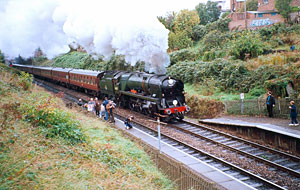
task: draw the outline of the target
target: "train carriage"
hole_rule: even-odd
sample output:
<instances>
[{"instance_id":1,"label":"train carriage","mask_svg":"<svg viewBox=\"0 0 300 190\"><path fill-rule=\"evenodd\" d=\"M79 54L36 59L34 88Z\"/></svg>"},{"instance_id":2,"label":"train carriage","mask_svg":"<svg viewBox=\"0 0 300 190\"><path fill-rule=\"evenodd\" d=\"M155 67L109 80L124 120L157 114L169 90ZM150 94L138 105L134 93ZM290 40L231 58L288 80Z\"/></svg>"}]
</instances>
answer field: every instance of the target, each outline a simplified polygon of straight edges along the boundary
<instances>
[{"instance_id":1,"label":"train carriage","mask_svg":"<svg viewBox=\"0 0 300 190\"><path fill-rule=\"evenodd\" d=\"M52 80L56 81L58 83L65 84L69 84L69 71L73 69L65 68L53 68L52 71Z\"/></svg>"},{"instance_id":2,"label":"train carriage","mask_svg":"<svg viewBox=\"0 0 300 190\"><path fill-rule=\"evenodd\" d=\"M102 71L96 71L77 69L73 69L69 71L69 81L70 85L84 89L88 93L95 92L97 95L100 90L100 88L99 84L100 80L104 74L104 72Z\"/></svg>"},{"instance_id":3,"label":"train carriage","mask_svg":"<svg viewBox=\"0 0 300 190\"><path fill-rule=\"evenodd\" d=\"M32 66L31 65L27 65L13 64L13 68L14 67L22 71L26 72L30 74L32 74Z\"/></svg>"},{"instance_id":4,"label":"train carriage","mask_svg":"<svg viewBox=\"0 0 300 190\"><path fill-rule=\"evenodd\" d=\"M48 79L52 79L52 69L54 68L50 67L39 67L41 74L40 76L45 79L50 80Z\"/></svg>"}]
</instances>

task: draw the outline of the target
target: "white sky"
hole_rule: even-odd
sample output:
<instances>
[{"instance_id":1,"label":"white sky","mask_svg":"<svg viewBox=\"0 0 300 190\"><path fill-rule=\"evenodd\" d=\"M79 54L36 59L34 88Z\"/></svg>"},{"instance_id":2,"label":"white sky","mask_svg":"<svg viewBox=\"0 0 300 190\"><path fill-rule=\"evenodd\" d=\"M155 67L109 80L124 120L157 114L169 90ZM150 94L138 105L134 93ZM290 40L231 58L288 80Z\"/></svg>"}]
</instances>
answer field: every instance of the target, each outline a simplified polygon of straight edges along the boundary
<instances>
[{"instance_id":1,"label":"white sky","mask_svg":"<svg viewBox=\"0 0 300 190\"><path fill-rule=\"evenodd\" d=\"M147 4L148 10L151 10L151 12L155 12L156 15L159 16L165 15L168 12L173 11L177 12L181 10L186 9L192 10L193 9L200 3L205 3L208 1L206 0L143 0L134 0L132 1L140 2L144 4Z\"/></svg>"}]
</instances>

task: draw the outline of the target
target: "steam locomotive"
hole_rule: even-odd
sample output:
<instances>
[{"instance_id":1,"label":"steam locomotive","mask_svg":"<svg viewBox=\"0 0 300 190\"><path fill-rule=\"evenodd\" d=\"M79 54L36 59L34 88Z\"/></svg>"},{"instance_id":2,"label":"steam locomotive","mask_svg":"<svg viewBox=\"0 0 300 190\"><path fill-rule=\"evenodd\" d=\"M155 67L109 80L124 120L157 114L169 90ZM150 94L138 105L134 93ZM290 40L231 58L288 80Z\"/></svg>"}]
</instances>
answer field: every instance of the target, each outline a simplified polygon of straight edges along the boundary
<instances>
[{"instance_id":1,"label":"steam locomotive","mask_svg":"<svg viewBox=\"0 0 300 190\"><path fill-rule=\"evenodd\" d=\"M96 71L77 69L64 68L42 67L26 65L13 64L12 66L22 71L24 71L34 75L35 77L50 81L73 89L82 90L86 93L101 98L106 96L113 100L122 107L127 108L154 117L161 117L161 119L167 122L173 119L182 120L184 116L190 109L186 104L184 94L184 86L182 81L169 77L165 75L149 74L141 72L111 71Z\"/></svg>"}]
</instances>

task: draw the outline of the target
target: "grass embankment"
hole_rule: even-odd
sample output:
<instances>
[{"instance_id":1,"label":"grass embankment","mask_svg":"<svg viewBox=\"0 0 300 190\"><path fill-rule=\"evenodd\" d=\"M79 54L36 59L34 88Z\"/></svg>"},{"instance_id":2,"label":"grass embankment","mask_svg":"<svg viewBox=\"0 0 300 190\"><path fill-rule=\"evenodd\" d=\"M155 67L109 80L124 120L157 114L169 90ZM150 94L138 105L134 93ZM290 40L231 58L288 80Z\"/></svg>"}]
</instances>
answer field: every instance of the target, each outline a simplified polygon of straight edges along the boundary
<instances>
[{"instance_id":1,"label":"grass embankment","mask_svg":"<svg viewBox=\"0 0 300 190\"><path fill-rule=\"evenodd\" d=\"M63 102L52 94L45 92L38 87L32 87L30 84L30 76L13 74L7 67L1 65L0 70L0 164L0 189L175 189L174 184L163 175L153 164L150 159L142 149L136 144L123 137L118 130L108 126L97 119L75 110L69 110L65 108Z\"/></svg>"}]
</instances>

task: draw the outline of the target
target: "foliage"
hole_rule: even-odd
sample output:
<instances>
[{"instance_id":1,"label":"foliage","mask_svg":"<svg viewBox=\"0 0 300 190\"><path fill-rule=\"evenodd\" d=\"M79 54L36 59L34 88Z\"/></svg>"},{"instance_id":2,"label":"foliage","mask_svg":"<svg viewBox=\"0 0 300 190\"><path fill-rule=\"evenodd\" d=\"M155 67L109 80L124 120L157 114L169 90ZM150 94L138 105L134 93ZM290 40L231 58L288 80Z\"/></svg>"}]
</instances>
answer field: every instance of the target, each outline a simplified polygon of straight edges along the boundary
<instances>
[{"instance_id":1,"label":"foliage","mask_svg":"<svg viewBox=\"0 0 300 190\"><path fill-rule=\"evenodd\" d=\"M169 54L170 56L171 65L178 63L176 62L189 61L194 61L198 59L199 59L199 55L198 52L193 49L189 48L190 49L182 49L178 51L175 51Z\"/></svg>"},{"instance_id":2,"label":"foliage","mask_svg":"<svg viewBox=\"0 0 300 190\"><path fill-rule=\"evenodd\" d=\"M258 0L248 0L246 3L247 12L248 11L257 11L258 7Z\"/></svg>"},{"instance_id":3,"label":"foliage","mask_svg":"<svg viewBox=\"0 0 300 190\"><path fill-rule=\"evenodd\" d=\"M209 23L211 23L219 19L220 13L220 11L218 7L216 2L213 2L209 1L205 4L199 3L195 8L198 13L198 14L200 18L200 23L201 25L205 25Z\"/></svg>"},{"instance_id":4,"label":"foliage","mask_svg":"<svg viewBox=\"0 0 300 190\"><path fill-rule=\"evenodd\" d=\"M275 7L283 18L285 18L286 21L289 21L289 15L292 11L292 6L290 5L292 1L293 0L275 0Z\"/></svg>"},{"instance_id":5,"label":"foliage","mask_svg":"<svg viewBox=\"0 0 300 190\"><path fill-rule=\"evenodd\" d=\"M230 14L230 12L224 12L221 16L222 19L227 18Z\"/></svg>"},{"instance_id":6,"label":"foliage","mask_svg":"<svg viewBox=\"0 0 300 190\"><path fill-rule=\"evenodd\" d=\"M194 26L193 31L193 39L197 41L203 39L205 36L206 35L212 32L218 31L216 32L222 33L228 31L229 31L229 29L228 25L231 20L232 19L225 17L227 18L222 18L212 23L210 23L204 26L205 25L198 25ZM229 35L229 33L226 33L226 35Z\"/></svg>"},{"instance_id":7,"label":"foliage","mask_svg":"<svg viewBox=\"0 0 300 190\"><path fill-rule=\"evenodd\" d=\"M58 108L55 102L51 96L45 94L39 93L35 93L37 94L32 94L27 97L24 102L19 109L24 114L24 120L31 123L35 126L40 128L43 134L47 137L53 138L58 136L61 137L72 144L80 143L85 141L85 138L80 129L78 121L74 119L74 116L72 116L68 113Z\"/></svg>"},{"instance_id":8,"label":"foliage","mask_svg":"<svg viewBox=\"0 0 300 190\"><path fill-rule=\"evenodd\" d=\"M169 35L169 49L174 50L179 50L179 49L191 47L193 44L193 43L192 39L191 39L186 31L181 31L174 33L175 32L170 32Z\"/></svg>"},{"instance_id":9,"label":"foliage","mask_svg":"<svg viewBox=\"0 0 300 190\"><path fill-rule=\"evenodd\" d=\"M190 116L194 118L213 118L222 113L223 113L224 109L224 105L223 103L219 101L202 98L198 97L200 96L195 95L189 96L191 95L186 95L186 100L187 104L191 107L191 111L188 114L188 116Z\"/></svg>"},{"instance_id":10,"label":"foliage","mask_svg":"<svg viewBox=\"0 0 300 190\"><path fill-rule=\"evenodd\" d=\"M74 51L67 54L60 56L56 57L54 60L53 66L56 67L71 68L75 68L79 69L80 68L84 68L84 64L85 66L86 62L88 62L90 58L88 54L83 52L80 52Z\"/></svg>"},{"instance_id":11,"label":"foliage","mask_svg":"<svg viewBox=\"0 0 300 190\"><path fill-rule=\"evenodd\" d=\"M174 23L174 29L175 33L185 31L190 38L192 35L192 31L193 27L197 25L199 22L200 21L196 11L190 11L186 9L185 10L181 10L175 18Z\"/></svg>"},{"instance_id":12,"label":"foliage","mask_svg":"<svg viewBox=\"0 0 300 190\"><path fill-rule=\"evenodd\" d=\"M243 32L241 36L239 36L235 39L233 41L232 50L231 48L230 54L236 58L236 59L240 59L244 60L246 58L251 58L256 57L260 55L264 52L264 45L259 35L249 32Z\"/></svg>"},{"instance_id":13,"label":"foliage","mask_svg":"<svg viewBox=\"0 0 300 190\"><path fill-rule=\"evenodd\" d=\"M28 65L32 65L33 63L33 62L32 58L30 58L24 59L23 57L19 56L16 58L15 59L15 63L17 64Z\"/></svg>"},{"instance_id":14,"label":"foliage","mask_svg":"<svg viewBox=\"0 0 300 190\"><path fill-rule=\"evenodd\" d=\"M174 28L173 30L174 25L174 21L176 17L176 12L169 12L165 15L167 16L161 16L157 17L158 19L166 28L167 29L170 31L174 32Z\"/></svg>"},{"instance_id":15,"label":"foliage","mask_svg":"<svg viewBox=\"0 0 300 190\"><path fill-rule=\"evenodd\" d=\"M19 83L19 85L23 87L23 90L28 90L30 89L32 85L33 77L31 74L23 72L22 70L20 73L19 79L18 77Z\"/></svg>"}]
</instances>

